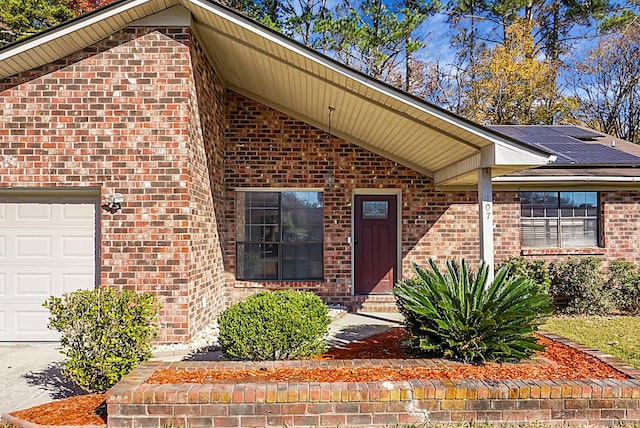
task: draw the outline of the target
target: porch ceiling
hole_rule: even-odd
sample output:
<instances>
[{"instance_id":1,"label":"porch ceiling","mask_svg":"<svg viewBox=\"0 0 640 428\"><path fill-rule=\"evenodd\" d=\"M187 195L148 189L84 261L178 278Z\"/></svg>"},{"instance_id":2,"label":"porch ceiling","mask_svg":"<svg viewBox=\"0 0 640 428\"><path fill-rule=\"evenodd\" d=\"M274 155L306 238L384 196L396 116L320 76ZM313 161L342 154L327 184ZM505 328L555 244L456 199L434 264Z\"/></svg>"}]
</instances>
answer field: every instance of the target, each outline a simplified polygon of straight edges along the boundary
<instances>
[{"instance_id":1,"label":"porch ceiling","mask_svg":"<svg viewBox=\"0 0 640 428\"><path fill-rule=\"evenodd\" d=\"M343 66L332 60L209 0L122 0L87 16L0 51L0 78L49 63L81 49L141 19L180 4L191 13L192 25L211 62L227 87L321 129L329 130L329 106L336 108L331 117L331 133L431 177L440 185L471 185L477 183L476 167L492 167L495 176L546 164L549 154L525 146L508 137L459 117ZM508 148L511 155L507 158L487 155L487 148Z\"/></svg>"}]
</instances>

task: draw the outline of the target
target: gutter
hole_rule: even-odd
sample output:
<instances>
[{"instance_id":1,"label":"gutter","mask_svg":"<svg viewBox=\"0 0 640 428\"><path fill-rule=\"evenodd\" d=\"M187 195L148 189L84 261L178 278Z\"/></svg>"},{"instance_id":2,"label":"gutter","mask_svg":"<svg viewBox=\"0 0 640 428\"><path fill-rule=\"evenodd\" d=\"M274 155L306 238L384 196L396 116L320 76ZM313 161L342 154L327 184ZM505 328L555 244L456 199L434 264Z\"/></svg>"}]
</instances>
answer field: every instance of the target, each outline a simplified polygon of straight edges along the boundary
<instances>
[{"instance_id":1,"label":"gutter","mask_svg":"<svg viewBox=\"0 0 640 428\"><path fill-rule=\"evenodd\" d=\"M491 181L498 183L520 183L543 182L614 182L631 183L640 182L640 176L519 176L515 177L503 176L495 177Z\"/></svg>"}]
</instances>

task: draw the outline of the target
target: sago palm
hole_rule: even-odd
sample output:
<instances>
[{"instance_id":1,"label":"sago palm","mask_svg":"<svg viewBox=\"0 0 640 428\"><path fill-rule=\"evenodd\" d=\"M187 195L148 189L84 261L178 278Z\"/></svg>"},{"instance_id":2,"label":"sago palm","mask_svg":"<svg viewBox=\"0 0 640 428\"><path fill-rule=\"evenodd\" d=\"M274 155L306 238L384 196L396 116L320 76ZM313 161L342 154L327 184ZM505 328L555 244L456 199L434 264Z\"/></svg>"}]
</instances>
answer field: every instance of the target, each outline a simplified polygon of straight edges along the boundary
<instances>
[{"instance_id":1,"label":"sago palm","mask_svg":"<svg viewBox=\"0 0 640 428\"><path fill-rule=\"evenodd\" d=\"M460 264L448 260L446 270L442 273L431 259L427 269L414 264L415 277L398 282L394 288L398 306L405 317L406 326L411 335L411 345L430 354L465 362L512 361L530 357L537 350L543 350L542 346L537 344L533 333L544 318L554 310L550 297L539 289L531 280L511 275L508 267L503 267L496 272L494 282L488 283L488 265L480 263L477 274L471 271L464 260Z\"/></svg>"}]
</instances>

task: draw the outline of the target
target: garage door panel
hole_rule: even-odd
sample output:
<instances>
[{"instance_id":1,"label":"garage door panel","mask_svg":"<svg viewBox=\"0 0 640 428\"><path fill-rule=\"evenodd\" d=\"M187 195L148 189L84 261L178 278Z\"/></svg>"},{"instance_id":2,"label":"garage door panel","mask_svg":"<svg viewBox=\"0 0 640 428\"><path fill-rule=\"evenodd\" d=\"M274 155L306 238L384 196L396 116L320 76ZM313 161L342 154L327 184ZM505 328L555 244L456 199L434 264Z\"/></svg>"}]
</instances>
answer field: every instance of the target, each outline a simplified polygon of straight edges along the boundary
<instances>
[{"instance_id":1,"label":"garage door panel","mask_svg":"<svg viewBox=\"0 0 640 428\"><path fill-rule=\"evenodd\" d=\"M30 203L22 203L16 204L17 208L15 211L15 220L27 222L38 221L38 222L45 221L51 221L53 218L53 208L52 204Z\"/></svg>"},{"instance_id":2,"label":"garage door panel","mask_svg":"<svg viewBox=\"0 0 640 428\"><path fill-rule=\"evenodd\" d=\"M66 273L61 275L62 293L66 293L84 289L93 288L94 277L92 272L88 273Z\"/></svg>"},{"instance_id":3,"label":"garage door panel","mask_svg":"<svg viewBox=\"0 0 640 428\"><path fill-rule=\"evenodd\" d=\"M53 239L51 236L37 235L16 235L15 240L16 244L15 259L51 259L53 252L52 243Z\"/></svg>"},{"instance_id":4,"label":"garage door panel","mask_svg":"<svg viewBox=\"0 0 640 428\"><path fill-rule=\"evenodd\" d=\"M61 215L62 219L79 221L83 224L93 227L94 223L93 221L88 221L88 219L94 215L95 206L86 204L84 205L65 205L61 207Z\"/></svg>"},{"instance_id":5,"label":"garage door panel","mask_svg":"<svg viewBox=\"0 0 640 428\"><path fill-rule=\"evenodd\" d=\"M44 297L51 296L54 292L52 284L52 275L49 273L28 273L26 274L17 274L16 278L15 297L40 296Z\"/></svg>"},{"instance_id":6,"label":"garage door panel","mask_svg":"<svg viewBox=\"0 0 640 428\"><path fill-rule=\"evenodd\" d=\"M48 333L49 331L47 327L49 314L48 310L45 307L40 310L35 310L28 307L19 307L14 308L13 327L18 337L22 337L27 340L41 340L42 333L45 329ZM51 331L50 336L50 340L59 340L59 335L56 331Z\"/></svg>"},{"instance_id":7,"label":"garage door panel","mask_svg":"<svg viewBox=\"0 0 640 428\"><path fill-rule=\"evenodd\" d=\"M76 236L66 235L61 237L61 250L60 254L61 258L93 258L94 239L93 236Z\"/></svg>"},{"instance_id":8,"label":"garage door panel","mask_svg":"<svg viewBox=\"0 0 640 428\"><path fill-rule=\"evenodd\" d=\"M95 246L96 220L96 205L92 203L0 203L0 213L4 213L4 220L0 220L0 294L0 315L1 320L0 341L26 341L59 340L58 333L47 328L48 312L41 304L52 295L57 296L80 289L89 289L95 287L96 250Z\"/></svg>"}]
</instances>

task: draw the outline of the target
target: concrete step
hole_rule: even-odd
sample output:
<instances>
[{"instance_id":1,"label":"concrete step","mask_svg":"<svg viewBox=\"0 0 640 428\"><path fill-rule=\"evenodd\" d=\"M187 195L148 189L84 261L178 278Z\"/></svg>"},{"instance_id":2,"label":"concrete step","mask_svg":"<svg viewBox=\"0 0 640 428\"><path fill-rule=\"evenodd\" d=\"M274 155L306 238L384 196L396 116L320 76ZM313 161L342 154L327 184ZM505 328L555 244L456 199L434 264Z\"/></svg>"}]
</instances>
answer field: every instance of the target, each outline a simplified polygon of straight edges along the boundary
<instances>
[{"instance_id":1,"label":"concrete step","mask_svg":"<svg viewBox=\"0 0 640 428\"><path fill-rule=\"evenodd\" d=\"M362 312L385 313L397 313L398 311L395 298L393 295L370 295L366 296L354 296L353 300L348 306L349 312L359 313Z\"/></svg>"}]
</instances>

